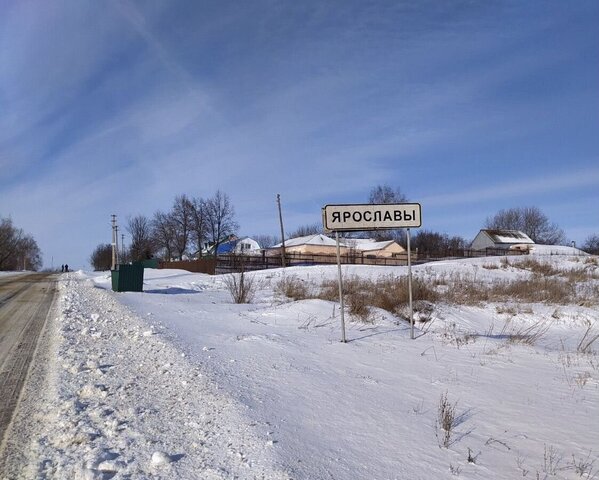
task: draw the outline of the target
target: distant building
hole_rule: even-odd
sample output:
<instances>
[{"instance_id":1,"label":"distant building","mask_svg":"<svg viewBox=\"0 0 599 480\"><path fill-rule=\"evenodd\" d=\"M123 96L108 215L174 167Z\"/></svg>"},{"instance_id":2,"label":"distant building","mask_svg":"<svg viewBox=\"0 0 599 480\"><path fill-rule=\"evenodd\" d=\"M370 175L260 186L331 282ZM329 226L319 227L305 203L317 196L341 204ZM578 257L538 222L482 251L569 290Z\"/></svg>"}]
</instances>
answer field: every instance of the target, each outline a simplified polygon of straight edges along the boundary
<instances>
[{"instance_id":1,"label":"distant building","mask_svg":"<svg viewBox=\"0 0 599 480\"><path fill-rule=\"evenodd\" d=\"M306 236L298 237L285 240L285 249L286 253L336 255L336 241L322 234L315 234ZM268 252L269 255L279 255L281 250L282 244L280 243L270 248ZM346 254L348 249L343 245L340 249L342 254Z\"/></svg>"},{"instance_id":2,"label":"distant building","mask_svg":"<svg viewBox=\"0 0 599 480\"><path fill-rule=\"evenodd\" d=\"M393 257L406 251L398 243L393 240L378 242L372 239L360 239L342 238L340 241L340 254L369 258L374 258ZM322 234L315 234L306 236L289 239L285 241L285 251L288 253L324 255L336 255L336 241ZM278 244L269 249L268 255L276 255L280 254L282 244Z\"/></svg>"},{"instance_id":3,"label":"distant building","mask_svg":"<svg viewBox=\"0 0 599 480\"><path fill-rule=\"evenodd\" d=\"M534 241L524 233L518 230L486 229L481 229L473 241L471 247L472 250L500 249L529 250L532 245L534 245Z\"/></svg>"},{"instance_id":4,"label":"distant building","mask_svg":"<svg viewBox=\"0 0 599 480\"><path fill-rule=\"evenodd\" d=\"M231 236L221 242L218 246L217 255L235 255L244 254L251 255L260 254L261 248L257 241L249 237L238 238L232 234ZM214 244L207 244L203 250L203 255L208 256L214 255Z\"/></svg>"},{"instance_id":5,"label":"distant building","mask_svg":"<svg viewBox=\"0 0 599 480\"><path fill-rule=\"evenodd\" d=\"M380 241L378 242L372 239L344 239L344 245L367 258L392 258L405 253L405 249L394 240Z\"/></svg>"}]
</instances>

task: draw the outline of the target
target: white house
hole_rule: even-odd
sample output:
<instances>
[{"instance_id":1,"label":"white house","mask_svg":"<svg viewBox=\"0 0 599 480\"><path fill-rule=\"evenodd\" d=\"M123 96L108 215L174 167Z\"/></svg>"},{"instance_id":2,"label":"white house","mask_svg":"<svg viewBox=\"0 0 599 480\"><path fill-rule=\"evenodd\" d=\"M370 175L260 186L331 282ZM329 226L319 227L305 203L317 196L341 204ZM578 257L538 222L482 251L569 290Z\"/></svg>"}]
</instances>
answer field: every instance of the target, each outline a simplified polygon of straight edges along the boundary
<instances>
[{"instance_id":1,"label":"white house","mask_svg":"<svg viewBox=\"0 0 599 480\"><path fill-rule=\"evenodd\" d=\"M374 258L393 257L406 251L393 240L378 242L372 239L364 239L342 238L340 241L340 253L344 255L348 254ZM306 236L289 239L285 241L285 250L289 253L307 254L336 255L336 241L322 234L315 234ZM269 255L280 254L281 244L277 244L269 250Z\"/></svg>"},{"instance_id":2,"label":"white house","mask_svg":"<svg viewBox=\"0 0 599 480\"><path fill-rule=\"evenodd\" d=\"M248 255L257 255L261 253L261 248L257 241L249 237L239 238L231 234L226 240L224 240L219 244L217 252L218 255L237 255L241 254ZM214 244L206 244L202 252L203 255L214 255Z\"/></svg>"},{"instance_id":3,"label":"white house","mask_svg":"<svg viewBox=\"0 0 599 480\"><path fill-rule=\"evenodd\" d=\"M285 241L285 250L287 253L310 254L323 254L336 255L336 241L322 234L315 234L306 236L292 238ZM270 248L268 252L269 255L279 255L282 245L281 243L280 243ZM340 249L342 254L346 253L347 249L344 245Z\"/></svg>"},{"instance_id":4,"label":"white house","mask_svg":"<svg viewBox=\"0 0 599 480\"><path fill-rule=\"evenodd\" d=\"M366 257L374 257L378 258L387 257L394 257L405 252L405 249L394 240L380 241L378 242L373 239L353 239L343 239L342 241L345 246L352 249L357 252Z\"/></svg>"},{"instance_id":5,"label":"white house","mask_svg":"<svg viewBox=\"0 0 599 480\"><path fill-rule=\"evenodd\" d=\"M484 250L488 248L497 249L510 249L529 250L530 246L534 245L534 241L524 233L518 230L486 229L481 229L480 231L474 239L471 245L471 250Z\"/></svg>"}]
</instances>

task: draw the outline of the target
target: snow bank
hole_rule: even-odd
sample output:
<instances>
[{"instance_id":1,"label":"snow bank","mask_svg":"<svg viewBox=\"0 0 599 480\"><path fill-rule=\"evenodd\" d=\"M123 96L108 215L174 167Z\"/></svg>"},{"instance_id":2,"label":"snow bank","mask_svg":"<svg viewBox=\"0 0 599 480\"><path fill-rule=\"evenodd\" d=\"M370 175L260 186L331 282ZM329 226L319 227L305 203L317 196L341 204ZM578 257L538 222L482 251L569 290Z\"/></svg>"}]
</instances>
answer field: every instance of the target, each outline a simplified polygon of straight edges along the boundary
<instances>
[{"instance_id":1,"label":"snow bank","mask_svg":"<svg viewBox=\"0 0 599 480\"><path fill-rule=\"evenodd\" d=\"M289 477L273 466L270 438L245 416L236 404L202 373L202 365L191 363L167 341L155 325L146 323L119 303L111 293L94 287L79 274L70 274L60 283L59 315L51 321L49 328L53 331L47 368L48 375L42 404L34 409L34 420L18 419L14 423L29 430L20 432L21 441L27 439L27 445L19 451L9 445L5 468L9 478L57 478L86 479L127 478L199 478L218 479L241 478L265 478L284 479Z\"/></svg>"},{"instance_id":2,"label":"snow bank","mask_svg":"<svg viewBox=\"0 0 599 480\"><path fill-rule=\"evenodd\" d=\"M70 274L61 278L59 311L52 323L53 339L49 339L47 390L41 406L22 409L16 425L23 429L28 445L13 457L9 478L186 478L417 479L465 478L469 479L558 478L594 478L599 437L599 362L595 345L583 354L578 347L586 331L599 328L597 305L524 304L513 301L464 306L436 304L429 322L417 324L417 340L410 340L408 324L386 311L375 310L368 324L347 316L347 344L340 343L339 304L316 299L292 302L275 294L277 283L290 274L313 286L336 277L336 265L271 270L251 273L259 287L253 304L233 304L222 277L167 270L145 270L144 293L113 293L106 274ZM415 276L438 288L449 288L448 279L489 283L531 278L526 256L505 259L494 257L440 262L413 267ZM580 268L590 272L589 287L597 287L597 266L578 257L549 256L539 259L564 272ZM406 267L343 266L344 275L365 278L407 274ZM439 422L439 401L445 394L456 412L447 444ZM543 331L533 343L522 342L517 333L540 325Z\"/></svg>"}]
</instances>

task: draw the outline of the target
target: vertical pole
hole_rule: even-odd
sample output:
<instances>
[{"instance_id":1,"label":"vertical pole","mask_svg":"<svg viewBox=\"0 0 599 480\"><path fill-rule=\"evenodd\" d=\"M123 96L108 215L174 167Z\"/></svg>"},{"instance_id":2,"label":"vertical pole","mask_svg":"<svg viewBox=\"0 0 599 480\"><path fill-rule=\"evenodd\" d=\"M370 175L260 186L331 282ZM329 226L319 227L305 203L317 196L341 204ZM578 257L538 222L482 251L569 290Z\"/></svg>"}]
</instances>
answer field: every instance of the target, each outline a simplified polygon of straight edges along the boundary
<instances>
[{"instance_id":1,"label":"vertical pole","mask_svg":"<svg viewBox=\"0 0 599 480\"><path fill-rule=\"evenodd\" d=\"M115 238L116 233L115 229L116 225L116 215L113 214L111 215L112 219L112 244L111 242L112 248L111 269L111 270L115 270L116 268L116 236Z\"/></svg>"},{"instance_id":2,"label":"vertical pole","mask_svg":"<svg viewBox=\"0 0 599 480\"><path fill-rule=\"evenodd\" d=\"M281 233L281 239L282 243L281 252L282 267L286 267L285 250L285 237L284 232L282 215L280 198L280 194L277 194L277 200L279 217Z\"/></svg>"},{"instance_id":3,"label":"vertical pole","mask_svg":"<svg viewBox=\"0 0 599 480\"><path fill-rule=\"evenodd\" d=\"M340 309L341 325L342 335L342 342L346 343L345 323L344 318L344 306L343 291L342 274L340 256L340 250L339 235L337 231L335 232L336 240L336 249L338 269L338 279L339 289Z\"/></svg>"},{"instance_id":4,"label":"vertical pole","mask_svg":"<svg viewBox=\"0 0 599 480\"><path fill-rule=\"evenodd\" d=\"M410 230L411 229L407 228L407 241L408 263L408 278L409 300L410 324L410 338L414 340L414 321L413 314L412 291L412 281L411 258L411 235Z\"/></svg>"},{"instance_id":5,"label":"vertical pole","mask_svg":"<svg viewBox=\"0 0 599 480\"><path fill-rule=\"evenodd\" d=\"M119 254L118 235L118 225L115 225L115 244L116 258L116 262L117 264L121 263L120 259L119 258Z\"/></svg>"},{"instance_id":6,"label":"vertical pole","mask_svg":"<svg viewBox=\"0 0 599 480\"><path fill-rule=\"evenodd\" d=\"M125 253L124 234L121 234L121 257L122 261L125 261Z\"/></svg>"}]
</instances>

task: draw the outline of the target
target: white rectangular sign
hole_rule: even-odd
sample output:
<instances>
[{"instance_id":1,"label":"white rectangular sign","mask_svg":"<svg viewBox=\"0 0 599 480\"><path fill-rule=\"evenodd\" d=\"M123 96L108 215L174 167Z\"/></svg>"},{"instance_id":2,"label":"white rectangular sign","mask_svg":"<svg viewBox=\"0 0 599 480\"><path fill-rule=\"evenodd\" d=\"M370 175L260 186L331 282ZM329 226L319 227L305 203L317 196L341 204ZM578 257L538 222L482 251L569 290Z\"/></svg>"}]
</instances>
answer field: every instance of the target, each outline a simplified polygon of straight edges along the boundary
<instances>
[{"instance_id":1,"label":"white rectangular sign","mask_svg":"<svg viewBox=\"0 0 599 480\"><path fill-rule=\"evenodd\" d=\"M323 226L326 231L361 231L406 228L416 228L421 226L421 205L417 203L400 203L396 204L382 204L378 205L364 204L326 205L323 209Z\"/></svg>"}]
</instances>

